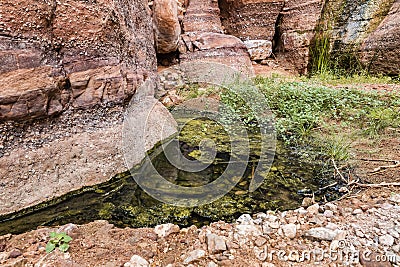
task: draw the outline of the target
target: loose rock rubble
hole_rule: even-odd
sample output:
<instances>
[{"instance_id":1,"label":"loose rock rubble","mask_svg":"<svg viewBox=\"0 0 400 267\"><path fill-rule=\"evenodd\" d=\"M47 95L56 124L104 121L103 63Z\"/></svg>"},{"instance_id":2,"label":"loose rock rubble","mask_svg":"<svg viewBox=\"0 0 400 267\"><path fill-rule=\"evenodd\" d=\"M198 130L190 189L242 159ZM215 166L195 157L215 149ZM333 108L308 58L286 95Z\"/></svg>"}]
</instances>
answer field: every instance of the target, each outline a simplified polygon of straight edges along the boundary
<instances>
[{"instance_id":1,"label":"loose rock rubble","mask_svg":"<svg viewBox=\"0 0 400 267\"><path fill-rule=\"evenodd\" d=\"M45 228L15 236L7 235L0 237L0 266L13 266L22 262L29 266L40 263L44 266L129 266L254 266L262 267L285 266L314 266L318 264L322 266L399 266L400 256L400 208L399 204L400 195L394 195L390 198L362 199L343 200L337 203L315 204L306 209L302 207L295 210L279 212L269 211L253 215L245 214L239 217L235 223L217 222L201 228L194 226L182 229L172 224L159 225L154 228L130 229L118 229L104 221L98 221L81 226L67 225L57 229L66 231L74 238L68 253L54 252L46 256L44 248L48 239L48 233L56 229Z\"/></svg>"}]
</instances>

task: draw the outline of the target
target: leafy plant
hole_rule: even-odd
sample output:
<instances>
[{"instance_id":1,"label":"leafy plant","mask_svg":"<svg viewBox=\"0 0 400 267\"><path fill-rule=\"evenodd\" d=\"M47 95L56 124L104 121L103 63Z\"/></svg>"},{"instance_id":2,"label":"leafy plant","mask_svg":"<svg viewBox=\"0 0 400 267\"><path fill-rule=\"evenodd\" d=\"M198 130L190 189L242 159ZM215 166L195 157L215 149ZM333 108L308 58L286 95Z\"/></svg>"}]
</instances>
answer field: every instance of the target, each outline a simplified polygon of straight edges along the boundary
<instances>
[{"instance_id":1,"label":"leafy plant","mask_svg":"<svg viewBox=\"0 0 400 267\"><path fill-rule=\"evenodd\" d=\"M51 232L50 235L50 239L46 246L46 252L49 253L53 251L54 249L58 248L60 251L65 252L69 249L69 243L72 239L71 237L64 232L59 233L55 232Z\"/></svg>"},{"instance_id":2,"label":"leafy plant","mask_svg":"<svg viewBox=\"0 0 400 267\"><path fill-rule=\"evenodd\" d=\"M366 122L366 126L367 126L365 130L366 133L372 136L376 136L386 128L391 126L393 127L397 127L400 125L399 114L399 110L394 110L394 109L390 107L391 108L376 108L371 110L366 116L368 120Z\"/></svg>"},{"instance_id":3,"label":"leafy plant","mask_svg":"<svg viewBox=\"0 0 400 267\"><path fill-rule=\"evenodd\" d=\"M359 138L361 133L366 133L370 137L375 137L388 128L398 128L400 124L400 96L395 93L382 93L345 88L331 88L311 81L296 81L279 78L266 78L256 77L255 82L263 93L272 111L276 117L276 123L277 137L288 145L295 147L316 148L324 157L333 158L339 161L348 159L351 140L343 140L346 132L354 138Z\"/></svg>"}]
</instances>

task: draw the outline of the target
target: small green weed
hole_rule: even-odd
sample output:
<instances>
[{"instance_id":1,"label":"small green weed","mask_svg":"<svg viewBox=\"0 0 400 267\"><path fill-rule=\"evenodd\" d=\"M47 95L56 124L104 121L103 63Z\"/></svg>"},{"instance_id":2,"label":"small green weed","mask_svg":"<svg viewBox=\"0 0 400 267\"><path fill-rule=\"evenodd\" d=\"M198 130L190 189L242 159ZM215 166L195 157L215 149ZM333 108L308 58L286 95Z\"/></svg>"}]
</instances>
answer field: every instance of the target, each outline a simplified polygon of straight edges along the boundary
<instances>
[{"instance_id":1,"label":"small green weed","mask_svg":"<svg viewBox=\"0 0 400 267\"><path fill-rule=\"evenodd\" d=\"M389 127L396 128L400 126L400 122L399 115L400 109L395 110L393 107L386 108L382 108L378 107L369 111L366 115L367 120L366 121L366 125L365 132L371 136L375 136L381 133L385 129Z\"/></svg>"},{"instance_id":2,"label":"small green weed","mask_svg":"<svg viewBox=\"0 0 400 267\"><path fill-rule=\"evenodd\" d=\"M46 252L49 253L53 251L54 249L58 248L60 251L65 252L69 249L69 242L73 239L64 232L59 233L53 232L51 232L50 235L50 239L46 246Z\"/></svg>"},{"instance_id":3,"label":"small green weed","mask_svg":"<svg viewBox=\"0 0 400 267\"><path fill-rule=\"evenodd\" d=\"M393 93L387 94L344 88L332 88L311 82L286 81L282 79L274 79L258 77L255 81L265 96L272 111L276 116L276 123L277 137L290 146L306 146L311 145L319 148L324 155L339 160L345 160L349 158L349 142L344 142L342 133L346 131L366 133L369 137L373 137L381 133L389 127L396 128L400 126L400 95ZM333 124L337 128L333 131L329 130Z\"/></svg>"}]
</instances>

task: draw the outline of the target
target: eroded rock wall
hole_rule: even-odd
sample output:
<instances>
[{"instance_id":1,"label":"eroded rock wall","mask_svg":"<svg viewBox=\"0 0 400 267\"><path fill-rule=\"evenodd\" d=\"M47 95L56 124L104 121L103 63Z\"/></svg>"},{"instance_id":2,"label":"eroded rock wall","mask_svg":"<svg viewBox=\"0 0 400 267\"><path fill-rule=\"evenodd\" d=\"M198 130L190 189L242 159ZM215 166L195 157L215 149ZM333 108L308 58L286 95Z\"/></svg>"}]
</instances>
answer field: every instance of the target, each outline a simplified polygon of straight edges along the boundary
<instances>
[{"instance_id":1,"label":"eroded rock wall","mask_svg":"<svg viewBox=\"0 0 400 267\"><path fill-rule=\"evenodd\" d=\"M275 34L275 27L280 13L285 3L285 0L220 0L219 3L221 10L221 17L223 25L228 33L243 39L263 39L272 41Z\"/></svg>"},{"instance_id":2,"label":"eroded rock wall","mask_svg":"<svg viewBox=\"0 0 400 267\"><path fill-rule=\"evenodd\" d=\"M395 47L399 45L396 36L396 25L398 29L399 8L396 7L395 0L376 0L372 1L358 0L353 1L345 0L328 0L326 2L320 26L320 30L330 37L332 63L339 67L352 69L361 67L365 67L375 73L392 74L396 68L389 61L400 62L399 54L395 52ZM376 68L371 62L374 58L372 55L382 51L389 56L380 57L378 65L385 66ZM383 42L374 37L382 28L386 39L392 40L388 43ZM397 67L397 75L400 71ZM394 28L389 30L388 28Z\"/></svg>"},{"instance_id":3,"label":"eroded rock wall","mask_svg":"<svg viewBox=\"0 0 400 267\"><path fill-rule=\"evenodd\" d=\"M378 73L385 73L391 75L400 75L400 1L397 0L391 8L387 16L379 25L363 42L360 49L361 60L368 68L371 72Z\"/></svg>"},{"instance_id":4,"label":"eroded rock wall","mask_svg":"<svg viewBox=\"0 0 400 267\"><path fill-rule=\"evenodd\" d=\"M16 1L6 0L0 2L0 77L0 120L9 119L22 119L53 115L67 109L70 105L76 108L86 108L101 104L121 102L133 95L138 85L156 70L156 65L151 15L146 1L108 0L87 1L71 0L54 0Z\"/></svg>"},{"instance_id":5,"label":"eroded rock wall","mask_svg":"<svg viewBox=\"0 0 400 267\"><path fill-rule=\"evenodd\" d=\"M321 14L323 4L323 0L298 1L280 0L220 0L221 14L222 21L226 32L235 36L243 40L249 40L254 43L263 41L263 43L270 42L274 53L267 53L266 56L276 57L288 68L294 69L301 73L307 72L309 46L314 34L314 30ZM265 58L254 57L252 51L249 49L253 59L261 60Z\"/></svg>"},{"instance_id":6,"label":"eroded rock wall","mask_svg":"<svg viewBox=\"0 0 400 267\"><path fill-rule=\"evenodd\" d=\"M324 2L323 0L286 0L283 8L280 14L282 18L278 24L277 34L278 38L275 50L280 61L284 62L284 64L293 68L302 74L306 74L308 69L310 45L315 34L315 29L320 18Z\"/></svg>"},{"instance_id":7,"label":"eroded rock wall","mask_svg":"<svg viewBox=\"0 0 400 267\"><path fill-rule=\"evenodd\" d=\"M399 47L396 36L399 24L397 20L399 9L396 5L394 0L358 0L354 1L346 0L308 0L304 1L292 0L219 0L219 6L221 10L221 18L225 33L233 35L244 41L255 43L271 41L272 49L271 59L275 59L284 68L295 70L302 74L308 73L310 58L310 50L317 31L330 38L330 50L338 65L347 62L340 62L342 58L358 61L357 56L361 57L361 62L373 72L391 74L399 73L398 63L400 58L395 47ZM251 55L253 60L262 61L260 57ZM253 47L249 45L249 52L252 54ZM349 54L354 53L355 57ZM376 59L374 64L372 59Z\"/></svg>"}]
</instances>

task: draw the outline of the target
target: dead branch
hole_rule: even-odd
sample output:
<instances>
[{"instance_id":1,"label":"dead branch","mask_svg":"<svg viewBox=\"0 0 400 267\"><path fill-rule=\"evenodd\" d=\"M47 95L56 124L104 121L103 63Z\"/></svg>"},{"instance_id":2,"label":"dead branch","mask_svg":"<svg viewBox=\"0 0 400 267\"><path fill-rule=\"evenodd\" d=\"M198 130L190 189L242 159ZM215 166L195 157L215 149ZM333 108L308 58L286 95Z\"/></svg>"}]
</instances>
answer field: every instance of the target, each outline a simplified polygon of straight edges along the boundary
<instances>
[{"instance_id":1,"label":"dead branch","mask_svg":"<svg viewBox=\"0 0 400 267\"><path fill-rule=\"evenodd\" d=\"M381 182L383 183L375 184L370 184L358 183L354 183L356 186L370 188L386 187L389 186L400 186L400 182L394 182L390 183L386 182Z\"/></svg>"},{"instance_id":2,"label":"dead branch","mask_svg":"<svg viewBox=\"0 0 400 267\"><path fill-rule=\"evenodd\" d=\"M392 162L395 164L392 165L388 165L380 166L376 168L372 171L369 173L375 173L391 168L395 168L400 166L400 161L393 160Z\"/></svg>"},{"instance_id":3,"label":"dead branch","mask_svg":"<svg viewBox=\"0 0 400 267\"><path fill-rule=\"evenodd\" d=\"M335 169L339 176L340 176L341 180L347 184L350 182L344 178L344 177L339 170L334 159L333 158L331 159Z\"/></svg>"}]
</instances>

